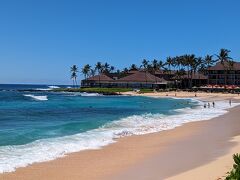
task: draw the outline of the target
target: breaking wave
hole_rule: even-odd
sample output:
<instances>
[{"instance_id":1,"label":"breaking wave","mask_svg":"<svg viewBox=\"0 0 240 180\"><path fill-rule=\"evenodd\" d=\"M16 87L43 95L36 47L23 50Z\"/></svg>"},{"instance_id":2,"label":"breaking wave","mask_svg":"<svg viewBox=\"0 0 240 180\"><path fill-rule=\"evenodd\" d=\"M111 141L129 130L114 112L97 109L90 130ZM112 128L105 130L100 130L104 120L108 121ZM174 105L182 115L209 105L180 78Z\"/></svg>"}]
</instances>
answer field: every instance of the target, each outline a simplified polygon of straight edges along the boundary
<instances>
[{"instance_id":1,"label":"breaking wave","mask_svg":"<svg viewBox=\"0 0 240 180\"><path fill-rule=\"evenodd\" d=\"M47 96L38 96L30 94L27 94L23 96L28 97L29 97L35 100L42 101L47 101L48 100Z\"/></svg>"},{"instance_id":2,"label":"breaking wave","mask_svg":"<svg viewBox=\"0 0 240 180\"><path fill-rule=\"evenodd\" d=\"M208 120L226 113L229 106L227 102L217 102L215 108L202 108L203 103L199 101L199 106L192 108L185 108L177 110L177 114L173 115L153 114L134 115L108 123L103 126L93 130L73 135L63 137L44 139L37 140L29 144L21 145L4 146L0 147L0 173L13 171L17 168L26 166L33 163L47 161L62 157L69 153L75 152L88 149L98 149L111 143L115 142L117 138L134 135L138 135L168 130L182 125L185 123L197 121ZM47 96L24 95L38 100L46 100ZM231 107L238 105L233 103Z\"/></svg>"}]
</instances>

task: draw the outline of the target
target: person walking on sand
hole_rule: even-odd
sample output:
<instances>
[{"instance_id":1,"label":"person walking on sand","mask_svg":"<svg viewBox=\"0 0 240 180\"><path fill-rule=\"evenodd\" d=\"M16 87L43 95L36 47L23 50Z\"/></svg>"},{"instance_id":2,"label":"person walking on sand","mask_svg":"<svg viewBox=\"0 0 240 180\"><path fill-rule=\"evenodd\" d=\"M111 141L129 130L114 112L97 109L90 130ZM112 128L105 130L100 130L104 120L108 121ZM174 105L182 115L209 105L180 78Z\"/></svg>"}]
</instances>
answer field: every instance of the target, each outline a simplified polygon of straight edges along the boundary
<instances>
[{"instance_id":1,"label":"person walking on sand","mask_svg":"<svg viewBox=\"0 0 240 180\"><path fill-rule=\"evenodd\" d=\"M229 103L230 107L232 103L231 99L230 98Z\"/></svg>"},{"instance_id":2,"label":"person walking on sand","mask_svg":"<svg viewBox=\"0 0 240 180\"><path fill-rule=\"evenodd\" d=\"M212 103L214 109L215 105L215 102L214 101Z\"/></svg>"}]
</instances>

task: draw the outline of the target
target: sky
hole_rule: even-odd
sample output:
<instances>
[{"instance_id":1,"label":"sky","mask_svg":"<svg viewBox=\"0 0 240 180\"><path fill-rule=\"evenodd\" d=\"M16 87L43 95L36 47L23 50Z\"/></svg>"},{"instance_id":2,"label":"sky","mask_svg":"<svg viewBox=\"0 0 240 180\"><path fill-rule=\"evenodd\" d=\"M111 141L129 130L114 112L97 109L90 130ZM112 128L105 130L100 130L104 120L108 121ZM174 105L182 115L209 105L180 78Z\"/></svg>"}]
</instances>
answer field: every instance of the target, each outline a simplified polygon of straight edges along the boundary
<instances>
[{"instance_id":1,"label":"sky","mask_svg":"<svg viewBox=\"0 0 240 180\"><path fill-rule=\"evenodd\" d=\"M28 0L0 0L0 84L6 83L10 84L14 83L43 84L71 84L70 73L70 66L75 64L80 68L87 63L94 66L97 61L107 62L119 69L129 66L134 63L139 65L143 58L150 60L156 59L161 60L165 60L167 56L174 56L189 53L193 53L199 56L204 56L207 54L217 54L222 47L231 50L231 57L240 61L240 22L240 0L234 0L123 0ZM84 76L79 74L79 80Z\"/></svg>"}]
</instances>

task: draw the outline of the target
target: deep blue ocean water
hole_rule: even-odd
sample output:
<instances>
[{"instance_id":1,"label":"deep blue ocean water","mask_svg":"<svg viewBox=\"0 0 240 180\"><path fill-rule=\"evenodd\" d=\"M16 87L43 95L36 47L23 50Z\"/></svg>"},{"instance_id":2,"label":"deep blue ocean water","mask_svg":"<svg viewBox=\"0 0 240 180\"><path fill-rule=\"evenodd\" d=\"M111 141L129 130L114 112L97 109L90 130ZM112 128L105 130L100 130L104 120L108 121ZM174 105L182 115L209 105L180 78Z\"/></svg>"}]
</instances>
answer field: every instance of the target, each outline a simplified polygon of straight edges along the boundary
<instances>
[{"instance_id":1,"label":"deep blue ocean water","mask_svg":"<svg viewBox=\"0 0 240 180\"><path fill-rule=\"evenodd\" d=\"M225 104L218 103L214 109L204 109L200 108L201 102L191 99L155 98L151 97L129 96L105 96L97 94L77 93L59 93L45 91L54 88L58 88L57 86L41 85L0 85L0 173L5 172L14 171L16 168L25 166L32 163L46 161L61 157L68 153L74 152L87 149L96 149L114 142L116 138L124 136L145 134L174 128L184 123L199 120L206 120L225 113ZM62 88L68 86L58 86Z\"/></svg>"}]
</instances>

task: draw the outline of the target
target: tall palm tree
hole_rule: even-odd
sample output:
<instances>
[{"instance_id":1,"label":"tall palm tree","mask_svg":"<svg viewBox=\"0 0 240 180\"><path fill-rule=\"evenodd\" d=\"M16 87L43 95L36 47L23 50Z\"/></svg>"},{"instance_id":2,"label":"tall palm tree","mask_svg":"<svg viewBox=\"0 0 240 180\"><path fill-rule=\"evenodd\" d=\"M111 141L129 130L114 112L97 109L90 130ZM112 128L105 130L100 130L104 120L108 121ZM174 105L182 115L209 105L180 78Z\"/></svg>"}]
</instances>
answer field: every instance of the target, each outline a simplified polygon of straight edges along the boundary
<instances>
[{"instance_id":1,"label":"tall palm tree","mask_svg":"<svg viewBox=\"0 0 240 180\"><path fill-rule=\"evenodd\" d=\"M101 87L100 80L100 74L102 70L102 66L103 66L101 62L97 62L95 66L95 68L98 72L98 74L99 80L98 78L99 82L99 87Z\"/></svg>"},{"instance_id":2,"label":"tall palm tree","mask_svg":"<svg viewBox=\"0 0 240 180\"><path fill-rule=\"evenodd\" d=\"M199 73L199 69L201 65L203 62L203 61L202 57L197 57L199 58L195 58L195 60L193 62L192 67L194 75L195 77L197 70ZM198 72L198 77L200 81L200 75ZM196 81L196 85L199 85L197 83ZM198 82L199 84L199 81Z\"/></svg>"},{"instance_id":3,"label":"tall palm tree","mask_svg":"<svg viewBox=\"0 0 240 180\"><path fill-rule=\"evenodd\" d=\"M84 73L85 81L89 75L89 74L91 70L91 66L88 64L86 64L82 69L81 71L83 75Z\"/></svg>"},{"instance_id":4,"label":"tall palm tree","mask_svg":"<svg viewBox=\"0 0 240 180\"><path fill-rule=\"evenodd\" d=\"M156 71L160 70L160 66L159 65L158 60L154 59L152 62L152 66L151 64L152 68L152 70L154 74L155 78L155 82L157 83Z\"/></svg>"},{"instance_id":5,"label":"tall palm tree","mask_svg":"<svg viewBox=\"0 0 240 180\"><path fill-rule=\"evenodd\" d=\"M213 60L213 56L211 55L206 55L204 59L204 63L206 64L207 71L206 71L208 74L208 69L212 66L215 61ZM209 78L207 78L208 83L207 81L208 85L209 83Z\"/></svg>"},{"instance_id":6,"label":"tall palm tree","mask_svg":"<svg viewBox=\"0 0 240 180\"><path fill-rule=\"evenodd\" d=\"M194 54L190 54L192 55L184 55L183 57L184 61L183 61L185 66L187 67L188 77L188 84L189 88L192 88L192 81L193 69L194 65L196 62L196 58Z\"/></svg>"},{"instance_id":7,"label":"tall palm tree","mask_svg":"<svg viewBox=\"0 0 240 180\"><path fill-rule=\"evenodd\" d=\"M186 73L184 69L180 69L175 73L177 81L179 78L180 82L182 82L182 78L185 74L186 76ZM176 82L177 86L177 88L179 88L178 85L179 87L179 82Z\"/></svg>"},{"instance_id":8,"label":"tall palm tree","mask_svg":"<svg viewBox=\"0 0 240 180\"><path fill-rule=\"evenodd\" d=\"M217 54L218 61L221 61L219 62L223 65L224 69L224 82L226 86L227 83L227 71L228 67L227 66L229 61L232 59L229 55L229 53L232 51L225 49L220 49L220 51L218 55Z\"/></svg>"},{"instance_id":9,"label":"tall palm tree","mask_svg":"<svg viewBox=\"0 0 240 180\"><path fill-rule=\"evenodd\" d=\"M159 60L158 64L159 68L159 69L164 68L165 65L162 60Z\"/></svg>"},{"instance_id":10,"label":"tall palm tree","mask_svg":"<svg viewBox=\"0 0 240 180\"><path fill-rule=\"evenodd\" d=\"M109 73L110 71L110 64L109 64L107 62L102 66L103 70L104 73Z\"/></svg>"},{"instance_id":11,"label":"tall palm tree","mask_svg":"<svg viewBox=\"0 0 240 180\"><path fill-rule=\"evenodd\" d=\"M148 65L149 61L145 59L143 59L141 67L142 67L145 69L143 70L147 70Z\"/></svg>"},{"instance_id":12,"label":"tall palm tree","mask_svg":"<svg viewBox=\"0 0 240 180\"><path fill-rule=\"evenodd\" d=\"M145 75L145 79L147 85L147 72L149 67L149 63L148 65L149 61L145 59L143 59L141 67L142 66L144 69Z\"/></svg>"},{"instance_id":13,"label":"tall palm tree","mask_svg":"<svg viewBox=\"0 0 240 180\"><path fill-rule=\"evenodd\" d=\"M72 65L74 66L70 67L71 74L71 78L73 81L73 86L75 86L76 85L77 87L77 80L76 82L77 77L78 69L77 65Z\"/></svg>"},{"instance_id":14,"label":"tall palm tree","mask_svg":"<svg viewBox=\"0 0 240 180\"><path fill-rule=\"evenodd\" d=\"M169 75L171 72L171 67L173 64L173 59L171 57L167 57L165 65L169 68L168 69Z\"/></svg>"},{"instance_id":15,"label":"tall palm tree","mask_svg":"<svg viewBox=\"0 0 240 180\"><path fill-rule=\"evenodd\" d=\"M76 83L77 73L76 72L72 72L71 74L71 78L73 82L73 87L75 87Z\"/></svg>"},{"instance_id":16,"label":"tall palm tree","mask_svg":"<svg viewBox=\"0 0 240 180\"><path fill-rule=\"evenodd\" d=\"M96 72L96 70L94 69L90 69L90 73L88 74L92 77L95 76Z\"/></svg>"}]
</instances>

